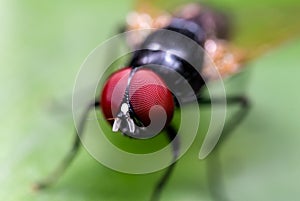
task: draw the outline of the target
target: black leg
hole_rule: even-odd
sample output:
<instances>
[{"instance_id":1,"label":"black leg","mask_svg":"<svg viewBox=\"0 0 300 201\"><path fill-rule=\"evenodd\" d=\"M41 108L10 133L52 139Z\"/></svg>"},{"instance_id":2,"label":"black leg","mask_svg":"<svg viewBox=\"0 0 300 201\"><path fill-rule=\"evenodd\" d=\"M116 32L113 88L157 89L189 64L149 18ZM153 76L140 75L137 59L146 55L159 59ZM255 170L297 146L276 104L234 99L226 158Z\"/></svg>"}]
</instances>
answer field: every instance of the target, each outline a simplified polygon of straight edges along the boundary
<instances>
[{"instance_id":1,"label":"black leg","mask_svg":"<svg viewBox=\"0 0 300 201\"><path fill-rule=\"evenodd\" d=\"M229 137L232 132L243 120L247 115L250 109L250 103L247 97L245 96L234 96L232 97L226 97L226 104L230 106L239 105L240 107L239 111L236 112L226 124L223 130L219 140L214 150L218 149L224 140L225 141ZM207 99L199 98L198 101L200 105L211 104L211 100ZM214 104L225 104L223 99L214 99Z\"/></svg>"},{"instance_id":2,"label":"black leg","mask_svg":"<svg viewBox=\"0 0 300 201\"><path fill-rule=\"evenodd\" d=\"M239 125L249 112L250 106L248 99L244 96L236 96L234 97L226 97L226 101L228 105L239 105L240 107L239 111L236 112L224 127L222 134L215 148L212 152L207 159L207 168L208 184L210 192L214 200L219 201L227 201L229 200L225 190L224 183L222 175L222 170L219 153L219 150L224 141L229 138L230 135L237 125ZM199 99L199 104L211 104L211 101L207 99ZM225 104L222 100L215 99L213 103L220 104Z\"/></svg>"},{"instance_id":3,"label":"black leg","mask_svg":"<svg viewBox=\"0 0 300 201\"><path fill-rule=\"evenodd\" d=\"M168 126L166 129L167 134L168 138L169 141L172 142L173 150L172 149L173 155L173 163L169 166L164 174L156 185L151 197L151 201L155 201L159 200L160 195L163 190L173 171L176 164L176 158L178 157L179 147L180 145L178 137L176 139L176 133L175 129L171 126ZM176 140L173 140L174 139Z\"/></svg>"},{"instance_id":4,"label":"black leg","mask_svg":"<svg viewBox=\"0 0 300 201\"><path fill-rule=\"evenodd\" d=\"M78 152L80 144L80 137L82 136L87 116L90 110L94 108L99 106L101 104L98 102L96 102L89 105L84 112L82 117L81 118L78 130L75 131L75 138L72 146L71 149L63 159L62 161L56 169L47 177L43 180L39 182L38 182L33 186L35 190L39 190L42 189L47 188L57 181L69 166L75 157Z\"/></svg>"},{"instance_id":5,"label":"black leg","mask_svg":"<svg viewBox=\"0 0 300 201\"><path fill-rule=\"evenodd\" d=\"M206 161L206 167L208 182L208 187L213 200L218 201L228 201L228 195L227 195L222 172L222 166L220 159L219 150L216 150L210 154Z\"/></svg>"}]
</instances>

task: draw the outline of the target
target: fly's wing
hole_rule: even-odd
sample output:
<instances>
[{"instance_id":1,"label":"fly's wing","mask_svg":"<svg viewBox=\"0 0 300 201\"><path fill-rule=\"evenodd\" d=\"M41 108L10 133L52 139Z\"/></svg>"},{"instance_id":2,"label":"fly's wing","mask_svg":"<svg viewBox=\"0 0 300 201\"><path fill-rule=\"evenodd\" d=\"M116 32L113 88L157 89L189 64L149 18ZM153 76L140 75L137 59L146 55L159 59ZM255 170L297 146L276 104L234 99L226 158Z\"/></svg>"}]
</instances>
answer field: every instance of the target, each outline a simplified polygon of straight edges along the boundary
<instances>
[{"instance_id":1,"label":"fly's wing","mask_svg":"<svg viewBox=\"0 0 300 201\"><path fill-rule=\"evenodd\" d=\"M294 0L287 0L265 1L256 0L250 1L238 1L232 2L232 0L210 0L208 1L200 1L203 3L192 3L196 5L196 4L213 9L215 8L220 11L229 16L234 28L231 32L231 41L235 46L245 50L248 54L247 59L254 58L279 45L296 37L300 37L300 28L299 24L300 14L300 1ZM151 3L152 7L156 6L162 9L175 12L191 3L191 1L184 0L164 1L152 0ZM136 0L137 8L149 7L149 1L145 0Z\"/></svg>"},{"instance_id":2,"label":"fly's wing","mask_svg":"<svg viewBox=\"0 0 300 201\"><path fill-rule=\"evenodd\" d=\"M215 7L219 9L232 21L227 28L231 28L228 38L222 38L218 36L209 38L205 43L204 47L207 53L207 58L205 61L203 75L206 80L215 80L219 76L211 72L211 66L208 60L211 59L223 79L237 73L251 61L275 48L300 36L300 26L297 26L300 15L300 3L289 4L289 0L283 5L279 3L266 4L268 3L256 5L250 3L236 4L229 6L225 4L225 0L218 3ZM196 5L192 7L195 10ZM199 10L201 11L201 6Z\"/></svg>"},{"instance_id":3,"label":"fly's wing","mask_svg":"<svg viewBox=\"0 0 300 201\"><path fill-rule=\"evenodd\" d=\"M300 3L290 4L288 2L284 5L278 4L268 4L256 6L237 6L231 9L227 9L233 21L233 26L232 37L230 41L215 40L207 41L205 48L208 54L215 64L221 76L226 77L236 74L238 72L250 62L285 43L293 40L300 36L300 26L296 25L299 23L300 15ZM204 75L209 79L214 79L213 75L209 74L209 68L204 68Z\"/></svg>"},{"instance_id":4,"label":"fly's wing","mask_svg":"<svg viewBox=\"0 0 300 201\"><path fill-rule=\"evenodd\" d=\"M148 13L152 20L152 24L148 28L160 28L169 23L171 15L158 10L157 7L167 10L173 9L172 13L178 14L185 10L188 10L181 17L185 15L193 15L193 12L201 12L208 8L213 10L216 8L216 13L221 11L231 19L232 30L228 30L230 34L229 38L209 38L204 47L207 51L207 55L212 60L220 74L223 78L228 77L237 73L250 61L295 38L300 36L300 26L298 26L300 15L300 2L292 0L269 2L239 2L233 3L228 0L214 1L210 1L204 4L196 3L189 3L183 0L178 0L170 2L154 0L150 2L145 0L136 0L136 10L142 13ZM211 70L208 64L204 64L204 68L203 75L206 80L215 80L217 76ZM156 19L156 23L153 23L153 19ZM157 25L159 21L161 21L160 26ZM157 16L166 16L161 18Z\"/></svg>"},{"instance_id":5,"label":"fly's wing","mask_svg":"<svg viewBox=\"0 0 300 201\"><path fill-rule=\"evenodd\" d=\"M246 61L252 60L261 55L281 45L282 44L298 37L300 37L300 28L299 24L300 14L300 2L292 2L292 0L287 0L284 4L276 3L254 6L248 8L244 7L234 10L233 14L235 23L235 32L232 43L238 47L243 48L246 52Z\"/></svg>"}]
</instances>

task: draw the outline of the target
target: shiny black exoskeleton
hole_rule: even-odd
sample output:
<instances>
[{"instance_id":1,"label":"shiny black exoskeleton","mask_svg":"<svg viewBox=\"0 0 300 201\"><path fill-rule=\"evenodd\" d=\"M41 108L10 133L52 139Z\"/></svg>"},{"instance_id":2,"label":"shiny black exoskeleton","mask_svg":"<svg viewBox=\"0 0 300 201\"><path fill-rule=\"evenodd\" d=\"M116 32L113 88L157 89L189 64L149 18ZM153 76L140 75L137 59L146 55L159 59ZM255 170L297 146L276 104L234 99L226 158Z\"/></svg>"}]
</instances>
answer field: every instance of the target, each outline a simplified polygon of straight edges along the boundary
<instances>
[{"instance_id":1,"label":"shiny black exoskeleton","mask_svg":"<svg viewBox=\"0 0 300 201\"><path fill-rule=\"evenodd\" d=\"M221 12L207 8L201 10L196 14L187 18L183 15L179 15L171 20L170 24L162 29L154 32L148 36L140 46L140 50L137 50L128 65L134 68L143 66L151 69L162 77L174 94L176 98L183 103L192 101L191 90L187 90L190 84L194 94L199 94L200 89L204 86L204 81L201 74L203 68L204 52L203 47L206 39L211 38L228 39L230 34L231 24L227 16Z\"/></svg>"},{"instance_id":2,"label":"shiny black exoskeleton","mask_svg":"<svg viewBox=\"0 0 300 201\"><path fill-rule=\"evenodd\" d=\"M151 69L162 77L179 102L184 103L189 102L193 100L192 94L198 94L204 84L204 80L201 76L201 71L203 66L204 54L203 46L207 36L212 32L210 27L205 30L203 27L205 27L200 20L202 16L200 14L199 17L193 19L173 18L170 24L163 29L155 31L146 38L134 55L128 65L134 68L143 66ZM188 89L190 85L192 91Z\"/></svg>"},{"instance_id":3,"label":"shiny black exoskeleton","mask_svg":"<svg viewBox=\"0 0 300 201\"><path fill-rule=\"evenodd\" d=\"M140 45L140 50L136 51L129 65L134 68L144 66L151 69L162 77L177 99L181 102L189 102L191 98L191 90L187 90L189 84L192 88L192 93L197 93L204 84L203 80L200 74L202 66L204 53L202 48L205 38L205 34L201 26L191 21L178 18L174 18L170 25L161 30L158 30L148 36L144 42Z\"/></svg>"}]
</instances>

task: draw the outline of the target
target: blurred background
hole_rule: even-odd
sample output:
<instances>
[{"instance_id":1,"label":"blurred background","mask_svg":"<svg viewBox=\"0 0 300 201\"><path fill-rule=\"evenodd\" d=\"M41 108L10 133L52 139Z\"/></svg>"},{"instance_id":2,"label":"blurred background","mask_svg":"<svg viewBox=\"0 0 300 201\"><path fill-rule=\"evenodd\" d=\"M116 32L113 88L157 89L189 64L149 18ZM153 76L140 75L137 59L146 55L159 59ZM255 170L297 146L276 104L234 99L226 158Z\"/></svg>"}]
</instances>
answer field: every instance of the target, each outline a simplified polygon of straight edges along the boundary
<instances>
[{"instance_id":1,"label":"blurred background","mask_svg":"<svg viewBox=\"0 0 300 201\"><path fill-rule=\"evenodd\" d=\"M82 200L148 200L154 185L161 176L163 171L146 175L130 175L118 173L103 166L93 159L83 148L68 170L56 185L44 191L34 193L31 188L32 184L45 176L54 169L68 149L72 141L73 127L72 115L70 109L73 85L80 66L88 54L99 44L114 34L124 22L126 14L135 8L134 0L116 1L74 1L0 0L0 69L0 108L0 200L12 201L25 200L77 201ZM206 2L226 11L232 15L236 23L235 41L237 45L248 47L285 39L283 44L271 49L265 54L252 61L249 67L250 79L245 90L253 104L250 114L221 147L221 161L225 191L230 200L268 201L298 200L300 181L299 137L300 123L300 94L298 89L300 69L299 53L300 49L299 25L300 13L300 2L296 0L257 1L217 0ZM202 142L196 141L188 152L180 161L162 196L162 200L212 200L208 187L208 176L205 169L207 161L198 159L198 152ZM157 6L171 10L176 6L189 1L177 1L154 2ZM238 87L232 82L228 82L228 90ZM58 107L51 107L57 103Z\"/></svg>"}]
</instances>

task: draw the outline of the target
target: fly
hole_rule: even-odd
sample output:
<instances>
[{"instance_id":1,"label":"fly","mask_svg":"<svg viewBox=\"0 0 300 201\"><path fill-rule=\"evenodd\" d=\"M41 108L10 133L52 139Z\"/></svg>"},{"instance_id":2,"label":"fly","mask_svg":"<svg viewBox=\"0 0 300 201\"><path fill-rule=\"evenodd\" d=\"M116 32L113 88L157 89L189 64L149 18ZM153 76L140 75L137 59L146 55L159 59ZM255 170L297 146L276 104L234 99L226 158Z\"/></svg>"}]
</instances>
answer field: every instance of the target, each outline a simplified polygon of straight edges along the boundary
<instances>
[{"instance_id":1,"label":"fly","mask_svg":"<svg viewBox=\"0 0 300 201\"><path fill-rule=\"evenodd\" d=\"M195 101L200 105L210 105L212 100L202 97L202 91L207 82L212 82L220 77L225 78L238 73L255 54L249 54L232 44L230 39L232 28L232 23L226 14L212 8L197 4L189 4L180 8L172 15L164 13L160 13L152 17L146 13L132 12L127 17L126 31L134 30L142 28L153 28L157 29L146 35L135 35L126 39L130 47L139 47L133 54L127 65L112 74L107 80L101 92L99 100L89 105L84 113L78 129L73 147L57 170L48 178L36 184L35 189L47 188L58 179L76 155L80 142L79 138L83 133L86 117L89 111L94 108L101 109L104 116L112 126L112 131L121 133L126 136L140 140L151 138L164 130L173 148L173 161L155 187L151 196L152 201L158 200L170 176L174 169L180 148L180 140L176 138L177 132L171 122L174 112L178 108ZM219 144L227 138L232 130L245 118L250 108L249 99L242 93L241 95L226 98L227 105L238 105L240 109L225 128L220 139ZM217 192L211 187L212 196L217 200L225 199ZM210 58L216 66L218 74L214 73L208 63ZM212 179L210 184L217 188L220 184ZM224 104L224 101L215 100L216 104ZM192 90L186 90L189 86Z\"/></svg>"}]
</instances>

